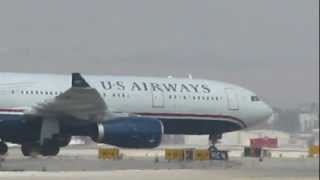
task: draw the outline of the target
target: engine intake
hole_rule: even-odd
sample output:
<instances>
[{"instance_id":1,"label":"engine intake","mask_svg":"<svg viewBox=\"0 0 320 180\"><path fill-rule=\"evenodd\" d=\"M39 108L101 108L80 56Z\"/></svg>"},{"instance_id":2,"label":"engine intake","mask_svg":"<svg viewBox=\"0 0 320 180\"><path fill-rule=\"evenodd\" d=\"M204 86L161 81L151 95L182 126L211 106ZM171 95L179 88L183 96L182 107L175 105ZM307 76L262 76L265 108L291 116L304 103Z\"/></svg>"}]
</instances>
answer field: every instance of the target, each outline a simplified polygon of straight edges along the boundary
<instances>
[{"instance_id":1,"label":"engine intake","mask_svg":"<svg viewBox=\"0 0 320 180\"><path fill-rule=\"evenodd\" d=\"M97 134L94 140L100 143L108 144L120 147L129 148L154 148L160 145L162 139L163 131L163 126L160 120L151 118L133 117L121 117L98 124L97 130Z\"/></svg>"}]
</instances>

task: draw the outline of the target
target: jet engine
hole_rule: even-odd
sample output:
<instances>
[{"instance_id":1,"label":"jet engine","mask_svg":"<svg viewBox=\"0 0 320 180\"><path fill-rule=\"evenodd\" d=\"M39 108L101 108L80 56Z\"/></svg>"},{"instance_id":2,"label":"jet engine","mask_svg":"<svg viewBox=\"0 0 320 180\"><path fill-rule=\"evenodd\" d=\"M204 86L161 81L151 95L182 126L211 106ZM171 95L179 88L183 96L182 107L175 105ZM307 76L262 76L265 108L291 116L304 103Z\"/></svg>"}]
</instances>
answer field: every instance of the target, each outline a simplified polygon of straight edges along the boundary
<instances>
[{"instance_id":1,"label":"jet engine","mask_svg":"<svg viewBox=\"0 0 320 180\"><path fill-rule=\"evenodd\" d=\"M160 145L163 133L163 126L160 120L151 118L133 117L121 117L98 124L96 136L92 138L97 142L126 148L154 148Z\"/></svg>"}]
</instances>

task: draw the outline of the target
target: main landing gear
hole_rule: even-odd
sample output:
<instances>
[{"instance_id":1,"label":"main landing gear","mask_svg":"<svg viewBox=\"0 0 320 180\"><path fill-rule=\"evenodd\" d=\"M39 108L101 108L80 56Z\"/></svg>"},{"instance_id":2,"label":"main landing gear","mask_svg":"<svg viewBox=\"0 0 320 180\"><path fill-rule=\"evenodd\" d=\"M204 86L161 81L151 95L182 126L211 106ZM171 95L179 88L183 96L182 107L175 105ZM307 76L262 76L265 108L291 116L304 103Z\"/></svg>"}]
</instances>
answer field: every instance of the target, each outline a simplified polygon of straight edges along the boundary
<instances>
[{"instance_id":1,"label":"main landing gear","mask_svg":"<svg viewBox=\"0 0 320 180\"><path fill-rule=\"evenodd\" d=\"M8 147L6 143L2 141L0 141L0 155L4 155L7 154L8 150Z\"/></svg>"},{"instance_id":2,"label":"main landing gear","mask_svg":"<svg viewBox=\"0 0 320 180\"><path fill-rule=\"evenodd\" d=\"M60 150L60 148L59 144L53 141L46 141L43 145L39 146L41 145L37 143L34 143L22 144L21 150L23 155L26 156L32 156L33 154L37 155L38 154L45 156L57 156Z\"/></svg>"},{"instance_id":3,"label":"main landing gear","mask_svg":"<svg viewBox=\"0 0 320 180\"><path fill-rule=\"evenodd\" d=\"M218 150L218 147L217 149L216 145L222 137L222 134L212 134L210 135L209 136L209 143L210 145L209 150L211 157L212 160L228 160L229 158L228 156L228 152L226 151L222 151Z\"/></svg>"}]
</instances>

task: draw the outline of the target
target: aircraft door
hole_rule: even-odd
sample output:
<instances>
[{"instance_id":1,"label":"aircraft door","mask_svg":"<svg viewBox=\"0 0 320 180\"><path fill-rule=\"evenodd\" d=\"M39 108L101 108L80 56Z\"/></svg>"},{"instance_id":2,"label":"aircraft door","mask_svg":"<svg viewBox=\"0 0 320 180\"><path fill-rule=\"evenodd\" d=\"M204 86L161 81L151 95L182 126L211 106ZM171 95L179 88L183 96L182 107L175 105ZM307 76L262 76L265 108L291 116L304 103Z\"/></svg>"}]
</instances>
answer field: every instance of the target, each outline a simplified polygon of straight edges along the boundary
<instances>
[{"instance_id":1,"label":"aircraft door","mask_svg":"<svg viewBox=\"0 0 320 180\"><path fill-rule=\"evenodd\" d=\"M164 98L164 94L163 92L153 91L152 92L152 107L155 108L164 108L165 102Z\"/></svg>"},{"instance_id":2,"label":"aircraft door","mask_svg":"<svg viewBox=\"0 0 320 180\"><path fill-rule=\"evenodd\" d=\"M225 89L227 97L228 109L232 111L235 111L239 110L240 106L239 108L239 102L237 93L231 88L227 88Z\"/></svg>"}]
</instances>

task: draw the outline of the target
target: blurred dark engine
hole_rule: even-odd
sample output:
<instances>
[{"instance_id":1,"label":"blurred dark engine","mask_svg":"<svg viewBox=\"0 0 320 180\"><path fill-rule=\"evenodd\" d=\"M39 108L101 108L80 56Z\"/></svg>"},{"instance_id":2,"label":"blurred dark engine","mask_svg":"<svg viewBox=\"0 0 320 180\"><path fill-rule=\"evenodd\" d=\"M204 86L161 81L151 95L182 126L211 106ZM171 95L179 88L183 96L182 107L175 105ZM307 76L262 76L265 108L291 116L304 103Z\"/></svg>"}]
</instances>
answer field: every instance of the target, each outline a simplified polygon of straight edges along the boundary
<instances>
[{"instance_id":1,"label":"blurred dark engine","mask_svg":"<svg viewBox=\"0 0 320 180\"><path fill-rule=\"evenodd\" d=\"M96 142L112 145L125 148L154 148L159 146L161 142L163 133L163 126L160 120L151 118L133 117L121 117L123 118L118 118L111 120L98 124L96 134L93 138Z\"/></svg>"}]
</instances>

